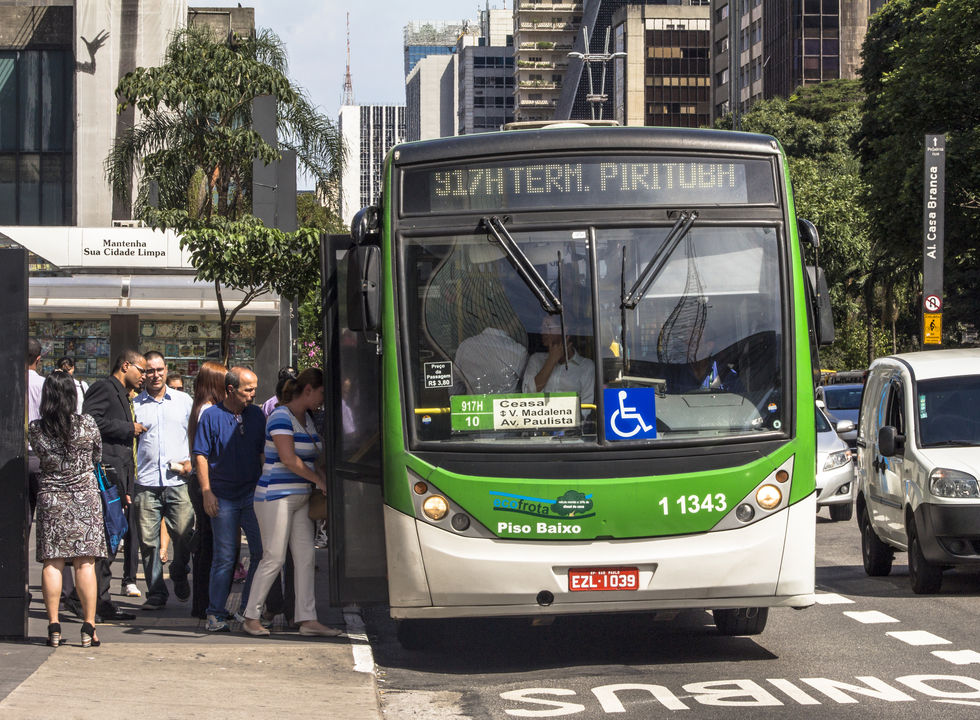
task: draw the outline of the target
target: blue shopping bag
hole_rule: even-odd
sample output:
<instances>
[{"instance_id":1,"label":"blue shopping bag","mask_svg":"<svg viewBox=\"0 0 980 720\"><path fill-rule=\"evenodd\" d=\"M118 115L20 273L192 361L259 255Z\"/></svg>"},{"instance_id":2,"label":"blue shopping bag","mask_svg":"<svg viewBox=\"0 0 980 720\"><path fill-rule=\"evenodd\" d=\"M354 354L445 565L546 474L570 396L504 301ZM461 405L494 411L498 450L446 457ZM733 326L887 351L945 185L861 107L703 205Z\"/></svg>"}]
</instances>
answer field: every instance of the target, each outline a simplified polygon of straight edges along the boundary
<instances>
[{"instance_id":1,"label":"blue shopping bag","mask_svg":"<svg viewBox=\"0 0 980 720\"><path fill-rule=\"evenodd\" d=\"M96 476L98 480L103 509L105 527L108 550L111 555L116 553L123 538L128 530L128 523L115 484L109 482L101 463L95 463L94 467Z\"/></svg>"}]
</instances>

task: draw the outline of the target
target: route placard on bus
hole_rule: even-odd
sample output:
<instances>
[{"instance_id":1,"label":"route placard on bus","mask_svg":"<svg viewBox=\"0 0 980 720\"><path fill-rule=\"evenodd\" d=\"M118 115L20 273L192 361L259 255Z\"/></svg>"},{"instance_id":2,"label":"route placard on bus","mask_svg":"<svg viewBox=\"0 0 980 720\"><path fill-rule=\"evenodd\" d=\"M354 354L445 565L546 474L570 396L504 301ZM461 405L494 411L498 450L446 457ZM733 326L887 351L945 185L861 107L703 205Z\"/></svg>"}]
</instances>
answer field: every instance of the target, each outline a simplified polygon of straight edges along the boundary
<instances>
[{"instance_id":1,"label":"route placard on bus","mask_svg":"<svg viewBox=\"0 0 980 720\"><path fill-rule=\"evenodd\" d=\"M501 430L550 430L577 427L581 422L578 393L538 393L534 394L520 394L451 396L451 422L453 431L466 432Z\"/></svg>"}]
</instances>

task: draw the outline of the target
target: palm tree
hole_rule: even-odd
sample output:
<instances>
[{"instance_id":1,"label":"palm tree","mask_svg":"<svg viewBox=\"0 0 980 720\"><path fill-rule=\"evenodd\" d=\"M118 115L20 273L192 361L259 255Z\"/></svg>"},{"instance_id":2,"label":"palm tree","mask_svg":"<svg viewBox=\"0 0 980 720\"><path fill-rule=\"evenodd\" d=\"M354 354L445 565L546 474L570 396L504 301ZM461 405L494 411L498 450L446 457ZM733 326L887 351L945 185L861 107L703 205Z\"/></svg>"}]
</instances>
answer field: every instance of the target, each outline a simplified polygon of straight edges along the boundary
<instances>
[{"instance_id":1,"label":"palm tree","mask_svg":"<svg viewBox=\"0 0 980 720\"><path fill-rule=\"evenodd\" d=\"M299 167L313 177L322 196L331 197L346 156L338 127L312 104L306 92L288 79L285 47L274 33L265 29L253 38L234 37L228 42L220 41L209 27L193 26L174 31L162 66L136 69L121 80L116 91L121 100L119 111L135 105L142 118L118 139L105 161L105 172L115 195L129 200L134 179L138 183L134 215L146 217L151 182L155 180L159 189L158 207L162 210L186 211L189 220L207 222L214 215L236 221L250 211L252 162L256 159L269 163L279 159L279 153L251 128L252 99L268 94L276 97L279 145L296 151Z\"/></svg>"}]
</instances>

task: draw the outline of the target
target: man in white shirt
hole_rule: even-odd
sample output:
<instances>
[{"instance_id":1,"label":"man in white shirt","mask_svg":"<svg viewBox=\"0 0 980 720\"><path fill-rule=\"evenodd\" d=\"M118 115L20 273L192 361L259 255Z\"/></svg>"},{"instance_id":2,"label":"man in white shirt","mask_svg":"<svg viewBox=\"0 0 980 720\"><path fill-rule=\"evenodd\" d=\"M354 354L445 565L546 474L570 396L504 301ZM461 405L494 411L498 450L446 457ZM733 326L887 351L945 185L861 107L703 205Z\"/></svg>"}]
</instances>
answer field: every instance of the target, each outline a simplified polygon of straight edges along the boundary
<instances>
[{"instance_id":1,"label":"man in white shirt","mask_svg":"<svg viewBox=\"0 0 980 720\"><path fill-rule=\"evenodd\" d=\"M187 482L191 469L187 432L192 403L190 395L167 387L167 367L163 357L157 350L145 353L146 371L143 391L134 400L135 418L146 429L139 439L137 450L137 468L134 503L135 517L139 527L140 546L147 589L147 599L142 608L145 612L163 609L169 597L169 591L163 576L163 565L160 555L160 534L161 520L165 519L174 550L170 567L170 575L177 599L183 603L190 598L191 588L187 579L194 522L194 510L189 496Z\"/></svg>"},{"instance_id":2,"label":"man in white shirt","mask_svg":"<svg viewBox=\"0 0 980 720\"><path fill-rule=\"evenodd\" d=\"M579 394L580 404L594 404L595 370L593 361L578 354L568 337L562 337L560 317L548 315L543 319L541 329L542 339L547 351L534 354L529 360L525 371L522 390L526 393L559 392L575 392Z\"/></svg>"},{"instance_id":3,"label":"man in white shirt","mask_svg":"<svg viewBox=\"0 0 980 720\"><path fill-rule=\"evenodd\" d=\"M36 339L30 338L28 342L26 358L28 381L28 422L40 419L40 408L42 391L45 379L37 372L40 366L40 361L42 354L42 347ZM39 461L28 445L30 518L32 523L35 511L38 488Z\"/></svg>"},{"instance_id":4,"label":"man in white shirt","mask_svg":"<svg viewBox=\"0 0 980 720\"><path fill-rule=\"evenodd\" d=\"M527 350L505 331L496 327L487 327L483 332L464 340L457 349L455 360L455 368L466 383L466 388L458 381L454 386L454 394L503 394L517 392L520 380L528 360Z\"/></svg>"}]
</instances>

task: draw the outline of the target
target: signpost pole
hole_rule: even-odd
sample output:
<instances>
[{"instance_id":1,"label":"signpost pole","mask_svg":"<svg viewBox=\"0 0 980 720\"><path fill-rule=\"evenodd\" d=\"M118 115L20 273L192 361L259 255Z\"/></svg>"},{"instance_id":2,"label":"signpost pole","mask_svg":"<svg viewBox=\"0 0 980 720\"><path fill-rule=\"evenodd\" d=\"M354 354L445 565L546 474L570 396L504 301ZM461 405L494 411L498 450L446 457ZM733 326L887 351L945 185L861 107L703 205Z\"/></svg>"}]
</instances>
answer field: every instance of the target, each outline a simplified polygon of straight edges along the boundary
<instances>
[{"instance_id":1,"label":"signpost pole","mask_svg":"<svg viewBox=\"0 0 980 720\"><path fill-rule=\"evenodd\" d=\"M926 135L924 171L924 228L923 251L923 296L921 335L923 349L938 349L942 344L944 241L945 150L945 135Z\"/></svg>"}]
</instances>

